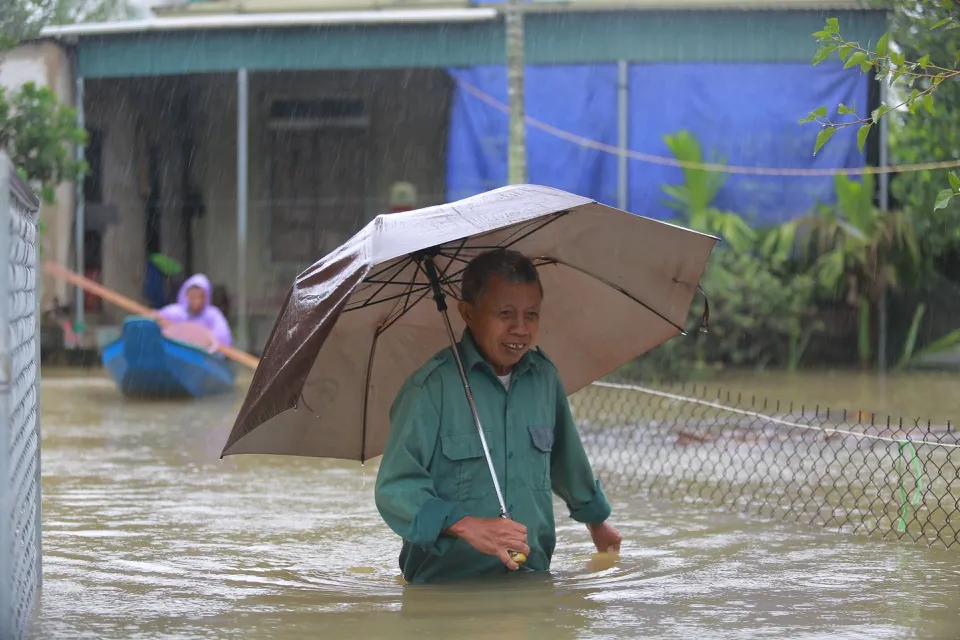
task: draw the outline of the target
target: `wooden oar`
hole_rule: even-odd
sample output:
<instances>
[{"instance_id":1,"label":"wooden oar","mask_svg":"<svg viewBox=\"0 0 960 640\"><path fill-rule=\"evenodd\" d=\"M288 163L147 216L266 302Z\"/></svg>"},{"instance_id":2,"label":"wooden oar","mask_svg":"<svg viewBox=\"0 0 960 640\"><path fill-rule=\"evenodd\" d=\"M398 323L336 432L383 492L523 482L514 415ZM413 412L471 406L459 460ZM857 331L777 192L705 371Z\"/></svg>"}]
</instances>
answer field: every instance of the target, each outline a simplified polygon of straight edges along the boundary
<instances>
[{"instance_id":1,"label":"wooden oar","mask_svg":"<svg viewBox=\"0 0 960 640\"><path fill-rule=\"evenodd\" d=\"M52 276L83 289L133 314L149 316L153 315L155 311L125 296L103 286L56 263L48 260L43 263L44 271ZM230 346L218 345L217 350L228 358L255 370L259 364L259 360L250 354Z\"/></svg>"}]
</instances>

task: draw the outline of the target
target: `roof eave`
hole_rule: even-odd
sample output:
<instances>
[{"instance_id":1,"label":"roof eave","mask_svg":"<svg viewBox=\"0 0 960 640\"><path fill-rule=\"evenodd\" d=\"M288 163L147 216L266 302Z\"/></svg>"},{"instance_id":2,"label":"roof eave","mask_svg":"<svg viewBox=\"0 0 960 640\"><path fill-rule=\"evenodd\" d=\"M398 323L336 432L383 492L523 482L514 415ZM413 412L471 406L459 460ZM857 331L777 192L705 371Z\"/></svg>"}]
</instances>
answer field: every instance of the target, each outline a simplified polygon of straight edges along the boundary
<instances>
[{"instance_id":1,"label":"roof eave","mask_svg":"<svg viewBox=\"0 0 960 640\"><path fill-rule=\"evenodd\" d=\"M78 38L128 34L189 31L352 25L456 23L496 20L504 10L503 2L486 4L478 2L473 8L374 9L359 11L332 11L235 14L210 13L155 17L150 19L49 26L41 30L38 39L74 40ZM623 11L695 11L702 10L725 11L751 10L790 11L806 10L873 11L881 10L869 0L630 0L561 0L556 2L539 1L524 5L524 13Z\"/></svg>"},{"instance_id":2,"label":"roof eave","mask_svg":"<svg viewBox=\"0 0 960 640\"><path fill-rule=\"evenodd\" d=\"M44 27L39 34L41 38L67 39L81 37L173 31L251 28L275 28L305 26L326 26L376 24L449 23L493 20L498 16L496 8L482 8L456 9L382 10L328 12L212 15L195 15L179 17L160 17L143 20L114 21L102 23L85 23Z\"/></svg>"}]
</instances>

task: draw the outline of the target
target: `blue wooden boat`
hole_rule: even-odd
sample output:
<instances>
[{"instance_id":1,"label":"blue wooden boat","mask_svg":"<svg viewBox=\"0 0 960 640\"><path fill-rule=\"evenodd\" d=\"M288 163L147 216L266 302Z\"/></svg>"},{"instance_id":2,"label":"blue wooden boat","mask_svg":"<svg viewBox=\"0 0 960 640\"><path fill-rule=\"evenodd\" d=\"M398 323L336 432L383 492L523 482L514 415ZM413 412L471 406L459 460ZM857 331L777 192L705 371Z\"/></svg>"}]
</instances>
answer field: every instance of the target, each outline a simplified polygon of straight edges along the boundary
<instances>
[{"instance_id":1,"label":"blue wooden boat","mask_svg":"<svg viewBox=\"0 0 960 640\"><path fill-rule=\"evenodd\" d=\"M236 372L233 362L217 354L212 354L197 346L165 337L159 325L153 319L142 317L130 317L125 320L120 337L101 348L102 363L124 395L137 398L204 397L234 390Z\"/></svg>"}]
</instances>

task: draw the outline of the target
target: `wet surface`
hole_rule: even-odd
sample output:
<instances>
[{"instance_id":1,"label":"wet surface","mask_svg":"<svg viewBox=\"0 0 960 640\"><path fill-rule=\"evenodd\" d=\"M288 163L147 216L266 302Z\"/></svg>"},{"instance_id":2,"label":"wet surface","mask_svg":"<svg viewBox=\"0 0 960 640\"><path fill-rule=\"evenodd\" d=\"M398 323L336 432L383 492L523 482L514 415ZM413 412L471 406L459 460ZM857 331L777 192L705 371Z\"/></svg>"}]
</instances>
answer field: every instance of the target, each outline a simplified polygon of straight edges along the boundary
<instances>
[{"instance_id":1,"label":"wet surface","mask_svg":"<svg viewBox=\"0 0 960 640\"><path fill-rule=\"evenodd\" d=\"M568 638L660 637L671 638L952 638L960 627L960 551L839 534L800 524L761 520L706 507L649 501L638 495L612 494L613 520L626 541L618 556L595 553L583 526L569 520L558 503L558 546L551 575L519 574L468 585L410 587L398 582L399 540L378 517L372 496L377 464L265 456L218 457L242 398L240 394L197 402L136 402L124 400L99 373L46 372L42 389L44 582L33 638L303 638L343 632L353 637ZM891 402L852 378L804 388L774 387L768 377L750 386L785 396L829 394L845 403ZM943 412L953 413L956 382L944 386ZM921 386L928 395L941 388L928 382Z\"/></svg>"}]
</instances>

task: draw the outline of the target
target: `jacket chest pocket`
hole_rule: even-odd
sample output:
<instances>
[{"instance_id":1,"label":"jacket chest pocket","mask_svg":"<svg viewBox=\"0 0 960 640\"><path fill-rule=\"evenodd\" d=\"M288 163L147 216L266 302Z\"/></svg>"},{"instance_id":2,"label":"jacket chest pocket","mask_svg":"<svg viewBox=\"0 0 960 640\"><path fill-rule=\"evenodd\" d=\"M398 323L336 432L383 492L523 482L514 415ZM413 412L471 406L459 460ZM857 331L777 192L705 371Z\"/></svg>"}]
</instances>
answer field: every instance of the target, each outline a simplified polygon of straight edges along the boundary
<instances>
[{"instance_id":1,"label":"jacket chest pocket","mask_svg":"<svg viewBox=\"0 0 960 640\"><path fill-rule=\"evenodd\" d=\"M438 482L437 491L461 501L485 497L492 490L492 481L478 432L458 434L441 434L441 448L445 461Z\"/></svg>"},{"instance_id":2,"label":"jacket chest pocket","mask_svg":"<svg viewBox=\"0 0 960 640\"><path fill-rule=\"evenodd\" d=\"M533 490L551 491L551 454L554 443L555 435L554 426L530 426L528 429L531 447L530 452L531 464L529 465L530 485Z\"/></svg>"}]
</instances>

